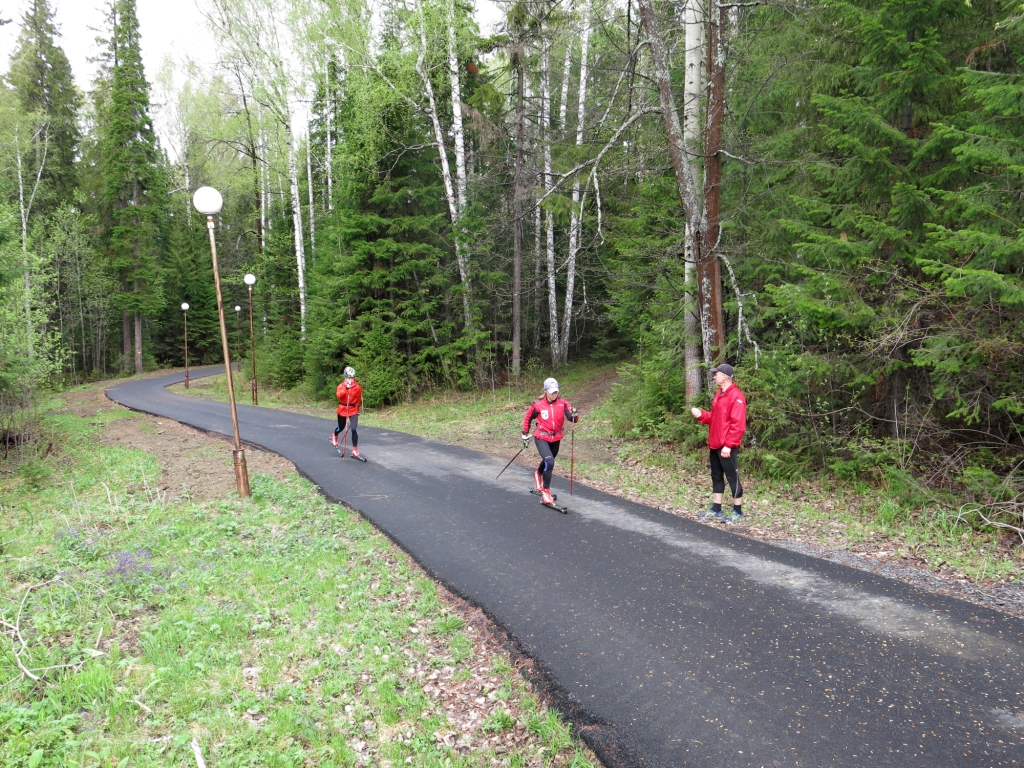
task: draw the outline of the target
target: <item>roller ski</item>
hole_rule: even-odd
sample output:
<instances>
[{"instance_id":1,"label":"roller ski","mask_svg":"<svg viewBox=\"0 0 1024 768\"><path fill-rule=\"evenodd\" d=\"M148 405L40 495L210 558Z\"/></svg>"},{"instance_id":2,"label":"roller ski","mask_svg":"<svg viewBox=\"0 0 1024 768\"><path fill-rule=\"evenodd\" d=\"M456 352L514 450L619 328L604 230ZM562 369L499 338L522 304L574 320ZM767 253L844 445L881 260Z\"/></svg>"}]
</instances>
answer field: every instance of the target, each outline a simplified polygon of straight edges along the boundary
<instances>
[{"instance_id":1,"label":"roller ski","mask_svg":"<svg viewBox=\"0 0 1024 768\"><path fill-rule=\"evenodd\" d=\"M542 491L534 489L530 489L530 493L539 496L543 497ZM557 502L557 494L550 494L552 500Z\"/></svg>"},{"instance_id":2,"label":"roller ski","mask_svg":"<svg viewBox=\"0 0 1024 768\"><path fill-rule=\"evenodd\" d=\"M558 511L564 514L568 514L568 508L561 506L556 503L557 496L552 494L549 489L543 488L539 492L542 505ZM535 488L532 493L539 493Z\"/></svg>"},{"instance_id":3,"label":"roller ski","mask_svg":"<svg viewBox=\"0 0 1024 768\"><path fill-rule=\"evenodd\" d=\"M367 459L360 454L357 448L353 447L352 452L351 450L350 458L355 459L361 462L366 463Z\"/></svg>"}]
</instances>

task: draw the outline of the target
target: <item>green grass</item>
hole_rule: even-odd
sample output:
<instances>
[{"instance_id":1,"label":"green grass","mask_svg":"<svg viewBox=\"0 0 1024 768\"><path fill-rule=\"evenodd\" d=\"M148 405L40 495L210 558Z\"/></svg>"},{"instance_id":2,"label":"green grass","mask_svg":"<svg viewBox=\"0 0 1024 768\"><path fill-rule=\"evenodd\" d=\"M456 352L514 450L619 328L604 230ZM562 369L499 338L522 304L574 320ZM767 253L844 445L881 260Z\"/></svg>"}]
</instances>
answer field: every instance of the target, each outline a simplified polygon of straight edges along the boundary
<instances>
[{"instance_id":1,"label":"green grass","mask_svg":"<svg viewBox=\"0 0 1024 768\"><path fill-rule=\"evenodd\" d=\"M154 457L142 451L103 446L95 437L97 427L71 415L51 415L47 427L61 434L65 454L48 459L50 483L34 485L12 471L0 483L0 630L0 764L7 766L135 766L194 765L193 741L211 766L382 765L450 766L501 765L592 765L591 758L555 713L543 708L506 658L481 655L462 617L443 607L435 585L367 522L318 496L310 482L254 476L250 501L230 498L200 505L163 499L157 491L160 468ZM451 722L448 707L458 686L479 686L474 691L492 701L473 728ZM487 738L516 729L530 737L526 743L498 752Z\"/></svg>"}]
</instances>

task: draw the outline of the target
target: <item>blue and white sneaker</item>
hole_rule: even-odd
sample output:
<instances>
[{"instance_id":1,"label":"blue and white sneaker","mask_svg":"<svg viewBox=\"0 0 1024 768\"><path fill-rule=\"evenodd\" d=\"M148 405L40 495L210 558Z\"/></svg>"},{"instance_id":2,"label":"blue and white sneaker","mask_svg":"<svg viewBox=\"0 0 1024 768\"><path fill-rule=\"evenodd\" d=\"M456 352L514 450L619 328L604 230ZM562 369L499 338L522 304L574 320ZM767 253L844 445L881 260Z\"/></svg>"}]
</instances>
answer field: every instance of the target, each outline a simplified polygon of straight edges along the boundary
<instances>
[{"instance_id":1,"label":"blue and white sneaker","mask_svg":"<svg viewBox=\"0 0 1024 768\"><path fill-rule=\"evenodd\" d=\"M724 513L720 510L716 512L712 507L706 512L699 514L697 518L699 520L712 520L721 522L725 520Z\"/></svg>"}]
</instances>

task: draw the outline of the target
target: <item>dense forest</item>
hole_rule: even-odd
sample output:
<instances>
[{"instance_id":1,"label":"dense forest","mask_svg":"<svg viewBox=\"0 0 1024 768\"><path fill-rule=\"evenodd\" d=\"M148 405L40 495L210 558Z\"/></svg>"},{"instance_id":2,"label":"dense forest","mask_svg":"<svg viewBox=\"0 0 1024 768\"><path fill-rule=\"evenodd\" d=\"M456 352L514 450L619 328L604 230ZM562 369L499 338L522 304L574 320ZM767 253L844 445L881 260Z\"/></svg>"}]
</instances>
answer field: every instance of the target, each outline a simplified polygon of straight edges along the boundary
<instances>
[{"instance_id":1,"label":"dense forest","mask_svg":"<svg viewBox=\"0 0 1024 768\"><path fill-rule=\"evenodd\" d=\"M27 403L49 388L184 363L182 302L186 302L191 362L221 360L206 224L190 205L196 187L213 185L226 199L215 228L228 309L248 302L242 274L254 273L258 374L277 386L330 392L345 364L357 367L370 406L399 401L429 388L469 388L548 373L581 359L622 359L621 428L665 440L699 440L685 406L708 397L708 363L728 359L751 401L751 455L765 471L784 477L819 471L890 486L965 490L991 520L1020 524L1024 463L1024 18L1019 0L677 0L516 0L504 4L501 34L481 36L470 4L448 0L212 0L204 5L220 51L217 69L144 72L135 0L112 0L91 89L76 89L50 0L31 1L0 90L0 394L7 445L21 426ZM245 359L249 339L229 317L232 341Z\"/></svg>"}]
</instances>

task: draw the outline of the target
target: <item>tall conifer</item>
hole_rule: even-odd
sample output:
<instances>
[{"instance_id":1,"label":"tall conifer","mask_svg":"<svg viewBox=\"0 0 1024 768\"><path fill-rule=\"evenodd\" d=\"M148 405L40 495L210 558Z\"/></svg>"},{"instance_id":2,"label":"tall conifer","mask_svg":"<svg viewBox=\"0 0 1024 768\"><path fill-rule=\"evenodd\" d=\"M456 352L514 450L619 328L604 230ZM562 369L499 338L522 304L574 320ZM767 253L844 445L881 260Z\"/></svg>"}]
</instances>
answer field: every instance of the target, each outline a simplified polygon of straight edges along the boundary
<instances>
[{"instance_id":1,"label":"tall conifer","mask_svg":"<svg viewBox=\"0 0 1024 768\"><path fill-rule=\"evenodd\" d=\"M160 258L165 246L165 177L149 112L149 85L145 78L141 56L139 28L135 0L115 0L112 6L112 32L110 40L110 91L103 122L104 135L101 140L104 205L109 225L107 233L111 269L123 290L117 301L122 315L125 368L133 345L135 373L142 373L142 319L157 312L161 305ZM131 337L134 325L134 345Z\"/></svg>"},{"instance_id":2,"label":"tall conifer","mask_svg":"<svg viewBox=\"0 0 1024 768\"><path fill-rule=\"evenodd\" d=\"M31 165L27 170L34 179L41 164L40 188L36 206L38 211L45 213L74 198L77 184L75 161L80 135L77 122L77 112L80 102L80 95L74 84L71 68L66 55L56 41L59 36L49 0L33 0L24 18L16 52L12 55L8 79L14 89L22 112L36 116L41 124L35 135L33 158L27 159Z\"/></svg>"}]
</instances>

